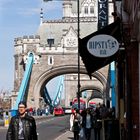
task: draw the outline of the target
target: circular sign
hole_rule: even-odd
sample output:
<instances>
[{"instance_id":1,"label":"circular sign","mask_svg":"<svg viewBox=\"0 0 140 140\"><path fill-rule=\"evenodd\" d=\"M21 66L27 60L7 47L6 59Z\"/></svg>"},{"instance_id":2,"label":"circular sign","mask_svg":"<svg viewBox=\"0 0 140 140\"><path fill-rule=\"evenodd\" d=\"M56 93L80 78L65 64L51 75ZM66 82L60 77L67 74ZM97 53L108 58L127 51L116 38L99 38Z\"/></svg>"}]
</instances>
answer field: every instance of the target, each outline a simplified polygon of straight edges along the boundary
<instances>
[{"instance_id":1,"label":"circular sign","mask_svg":"<svg viewBox=\"0 0 140 140\"><path fill-rule=\"evenodd\" d=\"M119 48L119 44L117 40L113 37L109 35L101 34L103 35L97 35L89 39L89 41L87 43L87 49L89 52L91 54L97 57L107 57L111 56L117 52Z\"/></svg>"}]
</instances>

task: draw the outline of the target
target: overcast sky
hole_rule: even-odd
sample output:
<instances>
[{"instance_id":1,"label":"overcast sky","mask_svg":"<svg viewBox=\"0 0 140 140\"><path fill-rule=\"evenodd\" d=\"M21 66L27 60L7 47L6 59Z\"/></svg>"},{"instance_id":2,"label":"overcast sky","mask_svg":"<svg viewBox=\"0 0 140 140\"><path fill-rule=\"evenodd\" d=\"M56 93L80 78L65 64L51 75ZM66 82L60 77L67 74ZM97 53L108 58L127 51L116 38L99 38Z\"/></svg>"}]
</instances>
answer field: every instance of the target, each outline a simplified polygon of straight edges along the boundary
<instances>
[{"instance_id":1,"label":"overcast sky","mask_svg":"<svg viewBox=\"0 0 140 140\"><path fill-rule=\"evenodd\" d=\"M37 31L40 23L40 9L43 8L44 15L44 19L60 19L62 15L62 6L61 1L52 1L45 3L41 0L0 0L0 90L8 90L12 91L13 90L14 72L14 39L18 37L23 37L23 35L32 35L36 34Z\"/></svg>"}]
</instances>

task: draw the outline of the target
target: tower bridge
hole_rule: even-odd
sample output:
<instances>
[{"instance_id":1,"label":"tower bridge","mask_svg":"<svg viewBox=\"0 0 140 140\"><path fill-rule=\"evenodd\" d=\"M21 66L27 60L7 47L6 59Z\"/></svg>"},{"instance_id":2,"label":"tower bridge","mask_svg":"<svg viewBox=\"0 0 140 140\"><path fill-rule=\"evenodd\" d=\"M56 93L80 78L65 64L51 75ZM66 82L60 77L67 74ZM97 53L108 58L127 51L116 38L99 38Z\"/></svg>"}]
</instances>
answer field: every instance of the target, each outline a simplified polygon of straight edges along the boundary
<instances>
[{"instance_id":1,"label":"tower bridge","mask_svg":"<svg viewBox=\"0 0 140 140\"><path fill-rule=\"evenodd\" d=\"M14 88L12 95L12 107L14 106L18 95L21 84L25 71L29 53L30 51L33 55L34 62L26 91L27 95L27 103L29 107L34 107L38 108L40 99L41 99L42 93L46 85L49 81L57 76L64 75L64 80L65 106L69 106L70 101L76 96L77 90L77 84L78 62L78 49L77 26L77 14L74 10L70 9L67 12L66 8L74 8L74 2L66 3L65 1L63 4L63 9L64 11L62 19L54 20L47 20L49 21L43 19L43 13L41 10L41 21L36 35L26 36L20 37L15 39L15 44L14 46L15 52L14 56L15 60ZM102 68L92 74L92 79L90 79L88 75L85 67L81 59L80 62L80 86L81 84L80 92L87 90L90 99L95 97L91 91L98 91L99 95L95 96L101 98L105 101L110 100L109 90L110 92L109 83L109 65ZM91 13L87 14L83 9L88 5L85 3L89 3L89 0L85 0L81 3L80 24L80 39L91 33L97 31L97 0L90 1L91 5L93 2L92 9L94 6L94 12L92 15ZM109 15L113 11L111 3L109 3ZM113 20L109 17L111 22ZM71 5L70 7L67 5Z\"/></svg>"}]
</instances>

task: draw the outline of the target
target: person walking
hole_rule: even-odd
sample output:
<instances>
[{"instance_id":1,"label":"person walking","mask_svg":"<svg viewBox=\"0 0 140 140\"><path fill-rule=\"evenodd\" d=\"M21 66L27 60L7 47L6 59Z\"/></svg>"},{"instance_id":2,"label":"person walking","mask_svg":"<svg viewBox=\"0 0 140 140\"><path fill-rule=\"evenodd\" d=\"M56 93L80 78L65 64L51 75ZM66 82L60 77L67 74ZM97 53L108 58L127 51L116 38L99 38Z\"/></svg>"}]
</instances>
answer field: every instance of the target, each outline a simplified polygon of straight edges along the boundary
<instances>
[{"instance_id":1,"label":"person walking","mask_svg":"<svg viewBox=\"0 0 140 140\"><path fill-rule=\"evenodd\" d=\"M95 140L100 140L100 133L102 126L102 122L100 112L98 107L97 107L94 113L93 119L93 123L94 133Z\"/></svg>"},{"instance_id":2,"label":"person walking","mask_svg":"<svg viewBox=\"0 0 140 140\"><path fill-rule=\"evenodd\" d=\"M74 112L72 112L72 114L70 116L70 131L73 131L73 127L74 117Z\"/></svg>"},{"instance_id":3,"label":"person walking","mask_svg":"<svg viewBox=\"0 0 140 140\"><path fill-rule=\"evenodd\" d=\"M25 101L24 103L23 101L18 104L18 113L17 115L12 117L10 122L9 127L7 131L6 138L6 140L37 140L36 124L35 119L31 116L29 116L26 112L26 106L27 108Z\"/></svg>"},{"instance_id":4,"label":"person walking","mask_svg":"<svg viewBox=\"0 0 140 140\"><path fill-rule=\"evenodd\" d=\"M74 113L73 126L74 140L79 140L80 124L81 124L81 115L79 114L79 110L74 110Z\"/></svg>"},{"instance_id":5,"label":"person walking","mask_svg":"<svg viewBox=\"0 0 140 140\"><path fill-rule=\"evenodd\" d=\"M91 131L93 124L93 116L90 111L90 109L86 109L86 112L84 116L83 114L82 122L82 126L84 129L86 140L90 140L91 136Z\"/></svg>"}]
</instances>

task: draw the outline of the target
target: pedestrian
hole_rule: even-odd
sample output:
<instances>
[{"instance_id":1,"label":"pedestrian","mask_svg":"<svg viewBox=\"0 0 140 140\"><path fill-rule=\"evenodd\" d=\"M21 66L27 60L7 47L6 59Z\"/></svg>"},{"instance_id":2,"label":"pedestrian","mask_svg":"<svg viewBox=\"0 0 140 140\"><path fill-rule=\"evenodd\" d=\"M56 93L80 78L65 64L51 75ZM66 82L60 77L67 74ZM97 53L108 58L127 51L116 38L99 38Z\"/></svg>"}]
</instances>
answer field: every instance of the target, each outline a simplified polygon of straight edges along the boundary
<instances>
[{"instance_id":1,"label":"pedestrian","mask_svg":"<svg viewBox=\"0 0 140 140\"><path fill-rule=\"evenodd\" d=\"M46 116L47 115L49 114L48 107L46 107L45 112Z\"/></svg>"},{"instance_id":2,"label":"pedestrian","mask_svg":"<svg viewBox=\"0 0 140 140\"><path fill-rule=\"evenodd\" d=\"M26 106L27 108L25 101L24 103L23 101L18 104L18 113L17 115L12 117L10 122L6 137L6 140L37 140L37 136L36 127L35 119L31 116L29 116L26 112Z\"/></svg>"},{"instance_id":3,"label":"pedestrian","mask_svg":"<svg viewBox=\"0 0 140 140\"><path fill-rule=\"evenodd\" d=\"M81 122L81 115L79 114L79 110L74 110L74 115L73 126L74 140L79 140L79 135Z\"/></svg>"},{"instance_id":4,"label":"pedestrian","mask_svg":"<svg viewBox=\"0 0 140 140\"><path fill-rule=\"evenodd\" d=\"M39 107L37 110L37 115L40 116L41 116L41 109Z\"/></svg>"},{"instance_id":5,"label":"pedestrian","mask_svg":"<svg viewBox=\"0 0 140 140\"><path fill-rule=\"evenodd\" d=\"M100 140L100 133L102 126L102 122L100 112L98 107L97 107L94 113L93 119L93 123L94 133L95 140Z\"/></svg>"},{"instance_id":6,"label":"pedestrian","mask_svg":"<svg viewBox=\"0 0 140 140\"><path fill-rule=\"evenodd\" d=\"M72 112L72 114L70 116L70 131L73 131L73 127L74 117L74 112Z\"/></svg>"},{"instance_id":7,"label":"pedestrian","mask_svg":"<svg viewBox=\"0 0 140 140\"><path fill-rule=\"evenodd\" d=\"M86 109L86 112L84 116L83 114L82 121L82 126L84 129L86 140L90 140L91 134L91 130L93 126L93 115L91 113L90 109Z\"/></svg>"},{"instance_id":8,"label":"pedestrian","mask_svg":"<svg viewBox=\"0 0 140 140\"><path fill-rule=\"evenodd\" d=\"M108 109L105 104L101 104L103 105L100 107L100 114L102 118L102 119L106 119L108 116Z\"/></svg>"}]
</instances>

